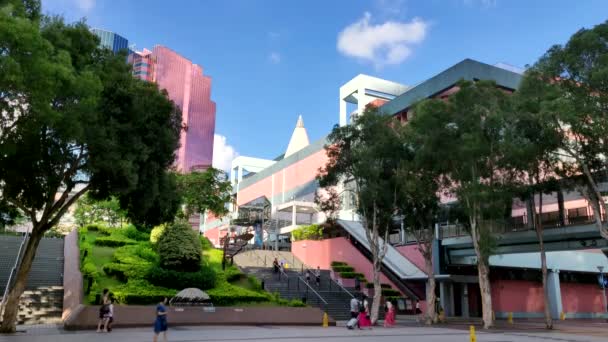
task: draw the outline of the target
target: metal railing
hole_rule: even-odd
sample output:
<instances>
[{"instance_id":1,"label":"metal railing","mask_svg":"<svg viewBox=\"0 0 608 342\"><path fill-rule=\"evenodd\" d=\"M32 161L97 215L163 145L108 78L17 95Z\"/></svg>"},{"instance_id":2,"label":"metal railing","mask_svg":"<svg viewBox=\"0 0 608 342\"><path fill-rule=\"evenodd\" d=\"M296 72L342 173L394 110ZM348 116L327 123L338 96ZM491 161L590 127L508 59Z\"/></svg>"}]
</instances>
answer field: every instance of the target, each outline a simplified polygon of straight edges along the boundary
<instances>
[{"instance_id":1,"label":"metal railing","mask_svg":"<svg viewBox=\"0 0 608 342\"><path fill-rule=\"evenodd\" d=\"M0 317L2 317L4 308L7 300L7 296L11 287L11 284L14 276L21 260L23 252L23 248L28 240L29 233L25 231L24 237L20 245L15 261L15 263L10 272L8 280L6 284L4 294L3 292L2 300L0 303Z\"/></svg>"},{"instance_id":2,"label":"metal railing","mask_svg":"<svg viewBox=\"0 0 608 342\"><path fill-rule=\"evenodd\" d=\"M295 275L297 287L297 291L300 292L300 283L303 283L305 286L305 290L306 290L305 294L307 299L308 299L309 291L313 293L325 306L326 309L328 305L328 302L316 291L304 280L298 275ZM282 274L287 280L287 288L289 291L290 287L290 281L295 277L291 277L285 272L283 268L279 268L279 274Z\"/></svg>"},{"instance_id":3,"label":"metal railing","mask_svg":"<svg viewBox=\"0 0 608 342\"><path fill-rule=\"evenodd\" d=\"M489 228L491 233L496 234L503 234L513 232L530 231L536 229L536 222L530 222L525 215L501 220L483 220L478 224ZM574 216L570 217L564 214L563 223L558 219L542 220L543 230L553 229L584 224L591 224L595 223L595 217L591 215ZM466 226L460 223L439 223L440 234L442 239L447 238L469 236L470 233ZM605 215L602 215L602 221L605 222Z\"/></svg>"}]
</instances>

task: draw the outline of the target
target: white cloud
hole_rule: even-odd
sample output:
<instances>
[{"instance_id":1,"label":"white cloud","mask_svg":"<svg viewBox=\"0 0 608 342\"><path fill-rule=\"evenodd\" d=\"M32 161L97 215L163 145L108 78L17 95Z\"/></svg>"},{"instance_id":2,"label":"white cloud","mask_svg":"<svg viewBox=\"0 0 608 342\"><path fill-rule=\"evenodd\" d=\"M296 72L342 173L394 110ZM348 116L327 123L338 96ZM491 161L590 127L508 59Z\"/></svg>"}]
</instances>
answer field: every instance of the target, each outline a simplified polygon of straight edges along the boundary
<instances>
[{"instance_id":1,"label":"white cloud","mask_svg":"<svg viewBox=\"0 0 608 342\"><path fill-rule=\"evenodd\" d=\"M274 64L276 64L280 63L282 58L280 54L277 52L271 52L268 58L269 58L270 62Z\"/></svg>"},{"instance_id":2,"label":"white cloud","mask_svg":"<svg viewBox=\"0 0 608 342\"><path fill-rule=\"evenodd\" d=\"M419 18L414 18L411 22L387 21L381 24L371 24L371 14L367 11L362 18L354 23L349 25L338 35L337 48L344 55L357 58L361 60L372 62L376 67L380 67L391 64L399 64L409 57L412 51L411 46L424 40L428 29L428 23Z\"/></svg>"},{"instance_id":3,"label":"white cloud","mask_svg":"<svg viewBox=\"0 0 608 342\"><path fill-rule=\"evenodd\" d=\"M227 139L224 135L214 134L214 146L212 166L218 169L226 171L230 170L232 160L239 155L236 151L233 146L227 144Z\"/></svg>"}]
</instances>

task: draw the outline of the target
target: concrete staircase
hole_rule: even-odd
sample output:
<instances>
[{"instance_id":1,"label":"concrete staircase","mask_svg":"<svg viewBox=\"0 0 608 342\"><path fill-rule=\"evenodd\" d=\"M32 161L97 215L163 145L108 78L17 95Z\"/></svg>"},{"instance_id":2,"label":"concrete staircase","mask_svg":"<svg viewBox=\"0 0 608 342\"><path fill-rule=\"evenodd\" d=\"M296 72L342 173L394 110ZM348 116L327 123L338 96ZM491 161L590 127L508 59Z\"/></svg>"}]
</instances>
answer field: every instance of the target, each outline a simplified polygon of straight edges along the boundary
<instances>
[{"instance_id":1,"label":"concrete staircase","mask_svg":"<svg viewBox=\"0 0 608 342\"><path fill-rule=\"evenodd\" d=\"M350 316L350 300L355 293L353 289L345 289L341 287L330 278L329 270L321 270L321 285L316 287L314 274L311 275L310 284L306 285L305 276L300 273L304 264L289 252L260 250L252 250L238 254L234 259L235 263L245 272L255 276L263 282L265 290L272 293L278 293L281 298L290 300L294 299L306 301L306 304L322 309L330 316L336 320L348 320ZM284 261L288 266L283 274L274 274L272 268L272 263L275 258L279 261Z\"/></svg>"},{"instance_id":2,"label":"concrete staircase","mask_svg":"<svg viewBox=\"0 0 608 342\"><path fill-rule=\"evenodd\" d=\"M20 299L18 319L18 324L47 324L60 323L63 306L63 266L64 240L56 238L43 238L40 243L27 281L26 290ZM4 292L23 237L10 235L0 235L0 297Z\"/></svg>"}]
</instances>

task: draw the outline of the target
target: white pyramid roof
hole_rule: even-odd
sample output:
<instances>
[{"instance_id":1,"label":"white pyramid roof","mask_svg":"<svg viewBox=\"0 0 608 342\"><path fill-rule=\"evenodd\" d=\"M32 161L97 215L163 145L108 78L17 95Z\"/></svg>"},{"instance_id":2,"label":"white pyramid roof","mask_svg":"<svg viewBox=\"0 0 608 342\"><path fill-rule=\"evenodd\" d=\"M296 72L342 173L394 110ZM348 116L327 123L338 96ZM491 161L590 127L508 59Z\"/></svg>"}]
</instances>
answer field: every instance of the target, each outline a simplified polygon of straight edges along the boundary
<instances>
[{"instance_id":1,"label":"white pyramid roof","mask_svg":"<svg viewBox=\"0 0 608 342\"><path fill-rule=\"evenodd\" d=\"M292 134L289 144L285 153L284 158L285 158L299 151L305 147L309 145L309 140L306 129L305 129L302 117L300 114L296 126Z\"/></svg>"}]
</instances>

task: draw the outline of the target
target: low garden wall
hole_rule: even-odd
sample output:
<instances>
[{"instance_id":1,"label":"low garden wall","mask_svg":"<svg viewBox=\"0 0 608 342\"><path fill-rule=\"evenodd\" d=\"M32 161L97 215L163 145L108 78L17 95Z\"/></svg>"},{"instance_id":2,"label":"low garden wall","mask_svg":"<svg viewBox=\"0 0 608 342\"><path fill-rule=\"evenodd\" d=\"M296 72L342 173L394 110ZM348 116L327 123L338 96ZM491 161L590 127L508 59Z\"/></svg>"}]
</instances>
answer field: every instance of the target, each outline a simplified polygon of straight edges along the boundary
<instances>
[{"instance_id":1,"label":"low garden wall","mask_svg":"<svg viewBox=\"0 0 608 342\"><path fill-rule=\"evenodd\" d=\"M201 307L169 307L167 315L169 327L174 326L215 325L279 325L302 326L322 326L324 312L317 308L305 307L301 308L289 307L216 307L212 313ZM116 305L114 309L114 320L113 327L117 328L140 327L152 327L155 317L155 306L146 306L132 305L126 306ZM65 330L80 330L93 329L97 328L99 306L87 306L76 315L69 318L65 323ZM335 321L329 317L329 325L335 325Z\"/></svg>"},{"instance_id":2,"label":"low garden wall","mask_svg":"<svg viewBox=\"0 0 608 342\"><path fill-rule=\"evenodd\" d=\"M63 284L64 290L63 305L62 320L66 320L74 313L82 308L83 298L83 279L80 270L80 253L78 245L78 230L74 229L65 237L64 244L64 265Z\"/></svg>"}]
</instances>

